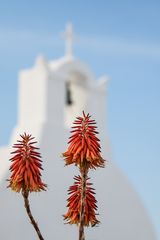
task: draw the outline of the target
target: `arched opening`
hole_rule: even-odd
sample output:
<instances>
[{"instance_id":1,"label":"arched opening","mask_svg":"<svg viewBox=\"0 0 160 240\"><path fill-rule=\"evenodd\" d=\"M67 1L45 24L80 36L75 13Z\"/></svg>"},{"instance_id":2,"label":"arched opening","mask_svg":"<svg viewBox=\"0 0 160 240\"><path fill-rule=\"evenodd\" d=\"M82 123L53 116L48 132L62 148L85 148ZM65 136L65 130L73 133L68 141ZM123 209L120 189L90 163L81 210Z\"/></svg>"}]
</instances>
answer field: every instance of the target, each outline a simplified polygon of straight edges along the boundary
<instances>
[{"instance_id":1,"label":"arched opening","mask_svg":"<svg viewBox=\"0 0 160 240\"><path fill-rule=\"evenodd\" d=\"M65 98L67 98L65 100L66 106L69 106L73 104L72 96L71 85L69 81L66 81L66 94Z\"/></svg>"},{"instance_id":2,"label":"arched opening","mask_svg":"<svg viewBox=\"0 0 160 240\"><path fill-rule=\"evenodd\" d=\"M76 116L80 114L84 109L86 104L87 98L87 89L88 87L87 80L86 76L81 73L76 71L73 71L69 73L66 79L65 90L65 125L69 127L73 121L75 117Z\"/></svg>"}]
</instances>

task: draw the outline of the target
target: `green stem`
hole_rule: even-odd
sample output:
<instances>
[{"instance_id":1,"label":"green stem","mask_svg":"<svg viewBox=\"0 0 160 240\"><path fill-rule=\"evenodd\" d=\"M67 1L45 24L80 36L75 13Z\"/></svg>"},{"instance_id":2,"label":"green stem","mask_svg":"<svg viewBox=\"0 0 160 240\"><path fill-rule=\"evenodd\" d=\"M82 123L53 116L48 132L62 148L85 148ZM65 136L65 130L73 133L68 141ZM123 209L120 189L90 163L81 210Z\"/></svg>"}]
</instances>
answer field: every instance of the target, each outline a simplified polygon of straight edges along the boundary
<instances>
[{"instance_id":1,"label":"green stem","mask_svg":"<svg viewBox=\"0 0 160 240\"><path fill-rule=\"evenodd\" d=\"M85 224L85 207L86 191L86 185L87 177L88 169L84 167L85 168L80 168L82 182L81 185L82 185L81 192L81 201L80 216L79 232L79 240L85 240L84 228Z\"/></svg>"},{"instance_id":2,"label":"green stem","mask_svg":"<svg viewBox=\"0 0 160 240\"><path fill-rule=\"evenodd\" d=\"M30 218L32 224L40 240L44 240L44 239L42 235L38 226L38 225L34 219L34 218L31 212L29 201L28 196L29 196L29 192L24 190L22 193L24 200L24 205L29 218Z\"/></svg>"}]
</instances>

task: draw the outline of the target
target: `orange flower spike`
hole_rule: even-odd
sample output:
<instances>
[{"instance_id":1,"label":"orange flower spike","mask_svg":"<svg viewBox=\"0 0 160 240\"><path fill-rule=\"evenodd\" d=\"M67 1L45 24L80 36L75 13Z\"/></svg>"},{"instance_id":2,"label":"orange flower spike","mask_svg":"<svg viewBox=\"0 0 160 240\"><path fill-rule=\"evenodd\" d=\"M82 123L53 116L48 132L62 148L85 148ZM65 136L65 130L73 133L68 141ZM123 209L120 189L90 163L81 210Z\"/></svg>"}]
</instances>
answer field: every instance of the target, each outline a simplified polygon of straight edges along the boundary
<instances>
[{"instance_id":1,"label":"orange flower spike","mask_svg":"<svg viewBox=\"0 0 160 240\"><path fill-rule=\"evenodd\" d=\"M101 156L100 151L100 147L101 149L99 142L100 140L95 136L99 133L96 130L97 126L95 120L89 119L92 117L88 114L86 115L83 111L83 117L77 117L73 124L75 125L71 128L73 129L71 132L72 134L69 139L70 139L68 143L69 145L67 150L63 155L66 165L73 164L82 166L84 164L88 166L89 168L104 167L104 163L105 161Z\"/></svg>"},{"instance_id":2,"label":"orange flower spike","mask_svg":"<svg viewBox=\"0 0 160 240\"><path fill-rule=\"evenodd\" d=\"M66 220L68 224L77 224L77 226L80 222L80 206L81 196L82 184L82 180L80 176L75 176L74 179L75 180L74 185L70 187L68 191L70 196L67 200L68 201L67 208L68 206L68 210L67 212L64 216L64 220ZM86 198L84 207L85 211L84 212L85 222L85 226L90 226L88 225L94 226L100 222L97 220L95 211L97 210L96 202L97 202L94 196L95 194L93 190L94 190L91 186L92 184L88 182L89 178L87 178L86 191Z\"/></svg>"},{"instance_id":3,"label":"orange flower spike","mask_svg":"<svg viewBox=\"0 0 160 240\"><path fill-rule=\"evenodd\" d=\"M13 148L17 149L10 154L14 155L10 160L12 163L10 167L10 170L12 173L10 178L8 187L9 187L14 191L18 192L27 190L28 192L46 190L47 185L42 182L41 177L40 168L42 171L41 156L37 151L38 148L33 145L37 142L32 141L34 138L30 135L29 135L25 133L22 135L20 135L22 139L17 141L19 142L13 146Z\"/></svg>"}]
</instances>

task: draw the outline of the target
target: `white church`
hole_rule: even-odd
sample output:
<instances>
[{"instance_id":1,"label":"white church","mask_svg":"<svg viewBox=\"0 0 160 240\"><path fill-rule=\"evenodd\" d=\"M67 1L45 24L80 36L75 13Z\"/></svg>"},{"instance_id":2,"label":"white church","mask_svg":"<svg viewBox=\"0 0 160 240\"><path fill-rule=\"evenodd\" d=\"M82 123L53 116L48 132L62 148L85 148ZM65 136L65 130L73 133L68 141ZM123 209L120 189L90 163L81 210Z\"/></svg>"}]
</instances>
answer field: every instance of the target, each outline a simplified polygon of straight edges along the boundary
<instances>
[{"instance_id":1,"label":"white church","mask_svg":"<svg viewBox=\"0 0 160 240\"><path fill-rule=\"evenodd\" d=\"M107 77L102 77L95 79L94 74L86 64L74 57L73 50L73 32L72 25L68 24L65 31L66 47L65 55L59 59L49 61L42 56L38 57L34 65L29 69L21 70L19 74L19 83L18 112L17 123L11 134L9 145L0 147L0 236L0 240L36 240L37 236L29 220L24 208L23 199L21 195L6 188L7 184L6 180L9 176L10 156L12 149L12 145L20 138L19 135L25 132L33 135L38 143L42 157L44 170L42 173L42 179L48 186L47 192L33 193L30 194L30 202L32 211L35 218L38 223L45 240L71 240L78 239L78 231L77 226L72 226L64 224L62 215L66 212L67 189L73 184L73 178L78 172L75 167L64 167L64 162L60 154L67 149L67 142L71 125L75 117L82 114L82 110L90 113L97 123L101 141L103 158L108 160L107 168L91 171L90 176L96 190L96 198L98 201L98 218L101 222L100 226L93 228L86 228L86 240L156 240L153 228L150 220L141 200L124 174L120 171L111 157L108 138L106 131L106 119Z\"/></svg>"}]
</instances>

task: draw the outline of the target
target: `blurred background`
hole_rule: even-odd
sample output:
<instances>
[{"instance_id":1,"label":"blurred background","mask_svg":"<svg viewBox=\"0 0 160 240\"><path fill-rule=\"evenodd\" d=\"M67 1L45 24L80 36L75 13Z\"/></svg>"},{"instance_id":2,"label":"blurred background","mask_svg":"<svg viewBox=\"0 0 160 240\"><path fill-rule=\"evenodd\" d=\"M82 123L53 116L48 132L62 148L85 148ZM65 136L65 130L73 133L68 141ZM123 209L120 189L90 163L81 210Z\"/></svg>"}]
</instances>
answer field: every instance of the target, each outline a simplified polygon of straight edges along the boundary
<instances>
[{"instance_id":1,"label":"blurred background","mask_svg":"<svg viewBox=\"0 0 160 240\"><path fill-rule=\"evenodd\" d=\"M107 119L106 128L109 135L113 159L128 177L140 196L146 208L155 228L157 234L160 240L159 220L160 222L160 193L159 189L160 177L160 163L159 159L160 153L160 129L159 125L160 121L160 44L160 2L155 0L137 1L95 0L67 1L63 0L55 1L45 0L24 1L13 0L15 1L0 0L0 7L0 113L0 145L5 145L9 142L10 134L17 121L18 77L19 70L32 66L37 56L42 53L46 58L51 59L58 58L64 55L64 40L61 35L67 22L72 21L76 36L74 47L74 55L89 65L97 77L105 74L109 75L110 79L108 86L107 111Z\"/></svg>"}]
</instances>

